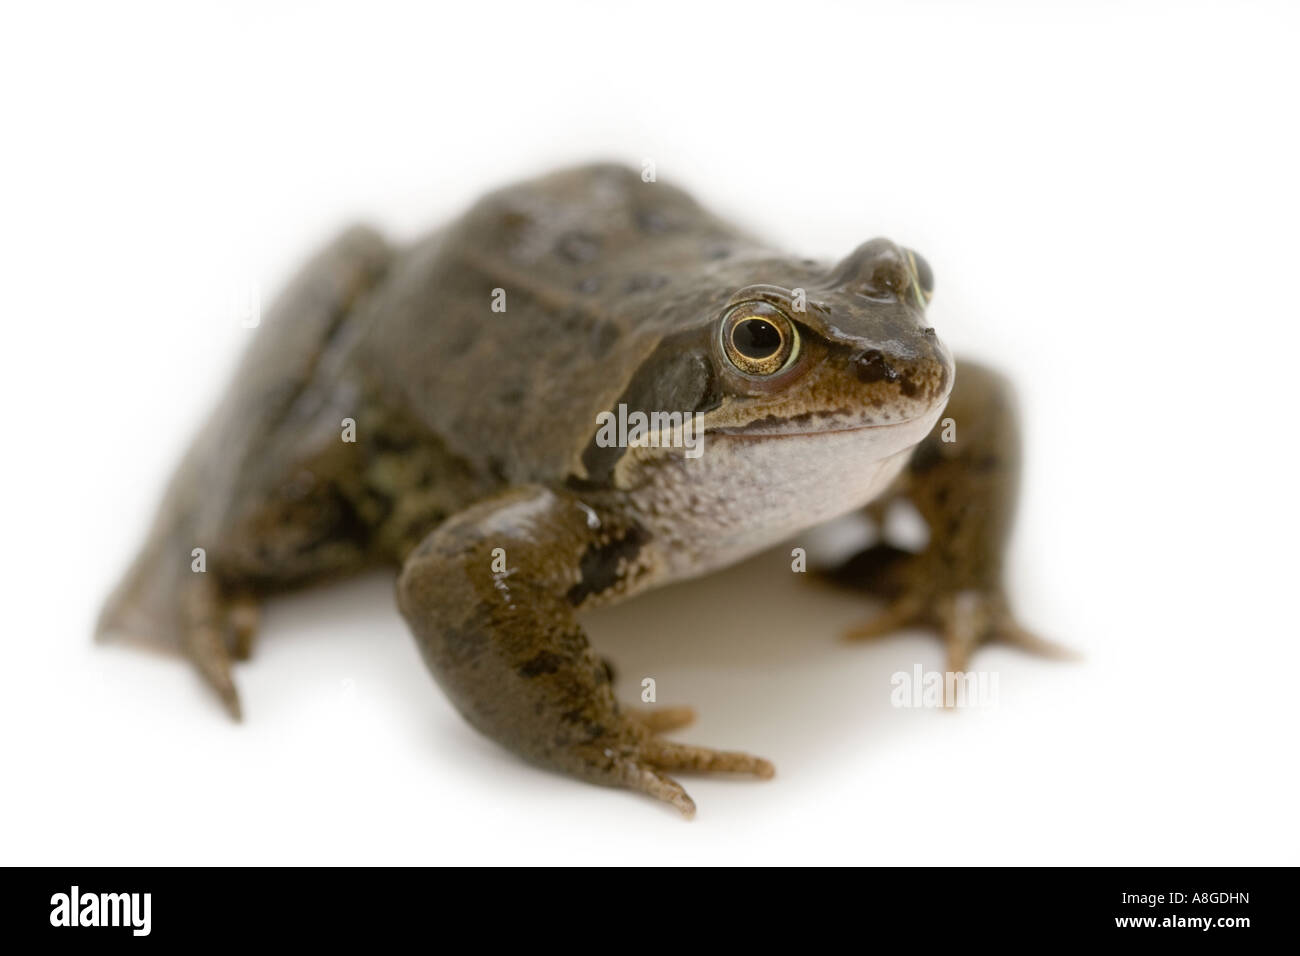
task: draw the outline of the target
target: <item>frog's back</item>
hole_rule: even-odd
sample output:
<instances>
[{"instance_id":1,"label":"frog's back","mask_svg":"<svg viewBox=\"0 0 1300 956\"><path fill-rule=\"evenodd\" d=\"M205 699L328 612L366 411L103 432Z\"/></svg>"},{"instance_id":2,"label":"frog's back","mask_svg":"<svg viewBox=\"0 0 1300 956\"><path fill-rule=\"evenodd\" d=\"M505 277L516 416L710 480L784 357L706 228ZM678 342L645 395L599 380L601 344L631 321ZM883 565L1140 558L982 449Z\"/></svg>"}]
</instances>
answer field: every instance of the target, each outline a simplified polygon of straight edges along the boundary
<instances>
[{"instance_id":1,"label":"frog's back","mask_svg":"<svg viewBox=\"0 0 1300 956\"><path fill-rule=\"evenodd\" d=\"M596 413L613 406L646 356L688 315L702 314L701 304L725 293L716 283L698 282L701 263L725 260L759 247L674 187L643 179L639 172L612 164L570 169L490 194L445 230L413 246L397 260L374 303L363 359L391 385L397 397L455 452L510 481L555 481L581 470L580 453L594 431Z\"/></svg>"}]
</instances>

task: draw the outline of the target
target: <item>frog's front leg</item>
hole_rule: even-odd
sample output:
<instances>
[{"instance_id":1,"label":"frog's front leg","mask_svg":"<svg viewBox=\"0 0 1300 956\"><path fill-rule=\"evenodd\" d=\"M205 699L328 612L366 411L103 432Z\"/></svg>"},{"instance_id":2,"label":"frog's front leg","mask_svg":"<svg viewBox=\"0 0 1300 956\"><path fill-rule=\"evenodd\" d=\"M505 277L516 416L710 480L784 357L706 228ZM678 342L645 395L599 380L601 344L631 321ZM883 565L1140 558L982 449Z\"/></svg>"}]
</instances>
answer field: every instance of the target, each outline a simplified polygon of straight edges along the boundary
<instances>
[{"instance_id":1,"label":"frog's front leg","mask_svg":"<svg viewBox=\"0 0 1300 956\"><path fill-rule=\"evenodd\" d=\"M1069 656L1069 651L1022 628L1014 616L1004 588L1004 556L1016 506L1020 465L1019 430L1012 387L1000 374L974 363L960 362L957 369L954 391L939 424L917 448L895 491L910 500L929 527L929 542L918 554L884 543L870 547L833 572L838 582L867 590L889 601L884 613L851 633L850 637L869 638L912 626L936 628L946 643L949 672L965 672L972 652L982 644L1000 642L1052 656Z\"/></svg>"},{"instance_id":2,"label":"frog's front leg","mask_svg":"<svg viewBox=\"0 0 1300 956\"><path fill-rule=\"evenodd\" d=\"M641 537L639 529L596 514L575 499L537 486L508 491L452 517L427 537L406 560L398 585L399 604L435 677L461 714L479 731L533 762L592 782L643 791L692 816L695 803L665 771L720 771L772 776L772 764L758 757L668 742L655 734L681 720L660 721L620 711L612 690L609 668L593 653L573 614L590 594L615 589L635 560Z\"/></svg>"}]
</instances>

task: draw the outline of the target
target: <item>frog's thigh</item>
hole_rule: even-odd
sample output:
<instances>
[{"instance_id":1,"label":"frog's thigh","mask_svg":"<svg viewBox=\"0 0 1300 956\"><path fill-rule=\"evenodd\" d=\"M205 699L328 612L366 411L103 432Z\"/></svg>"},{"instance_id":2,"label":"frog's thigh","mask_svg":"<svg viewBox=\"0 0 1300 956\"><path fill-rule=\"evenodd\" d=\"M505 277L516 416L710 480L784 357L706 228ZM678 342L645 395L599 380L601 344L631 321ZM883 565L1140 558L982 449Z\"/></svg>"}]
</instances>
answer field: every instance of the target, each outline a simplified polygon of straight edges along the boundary
<instances>
[{"instance_id":1,"label":"frog's thigh","mask_svg":"<svg viewBox=\"0 0 1300 956\"><path fill-rule=\"evenodd\" d=\"M432 673L459 711L476 729L531 761L597 783L640 790L670 803L689 816L695 805L680 786L661 771L700 770L771 774L770 763L750 756L673 743L656 737L647 722L621 712L614 698L607 667L592 651L573 614L593 585L581 576L594 567L594 556L618 550L607 545L631 532L607 516L595 530L587 524L590 511L571 498L540 487L511 490L452 517L428 536L406 561L398 586L399 603ZM599 584L604 588L621 569L601 567Z\"/></svg>"},{"instance_id":2,"label":"frog's thigh","mask_svg":"<svg viewBox=\"0 0 1300 956\"><path fill-rule=\"evenodd\" d=\"M938 629L947 645L949 671L964 671L974 648L996 640L1047 653L1061 653L1061 649L1022 628L1012 614L1003 584L1004 557L1017 502L1020 465L1020 436L1014 391L1002 375L975 362L958 362L954 391L938 424L916 450L894 493L910 501L929 528L929 542L918 554L888 543L877 544L856 555L833 573L838 582L885 597L891 602L880 616L853 632L854 637L874 637L912 626Z\"/></svg>"}]
</instances>

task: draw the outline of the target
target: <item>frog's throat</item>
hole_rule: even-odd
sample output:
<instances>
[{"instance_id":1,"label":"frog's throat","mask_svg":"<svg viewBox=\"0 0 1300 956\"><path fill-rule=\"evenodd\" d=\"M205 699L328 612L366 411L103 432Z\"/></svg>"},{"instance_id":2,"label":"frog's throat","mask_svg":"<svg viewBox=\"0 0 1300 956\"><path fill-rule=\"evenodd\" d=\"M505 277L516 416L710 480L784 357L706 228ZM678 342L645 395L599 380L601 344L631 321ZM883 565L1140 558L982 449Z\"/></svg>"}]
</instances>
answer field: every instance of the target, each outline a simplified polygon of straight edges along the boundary
<instances>
[{"instance_id":1,"label":"frog's throat","mask_svg":"<svg viewBox=\"0 0 1300 956\"><path fill-rule=\"evenodd\" d=\"M656 469L630 493L654 536L673 543L662 550L663 581L686 577L727 566L771 546L804 529L863 506L881 494L899 474L916 444L926 437L940 413L936 412L903 422L829 432L757 436L717 435L707 442L701 459L679 467Z\"/></svg>"}]
</instances>

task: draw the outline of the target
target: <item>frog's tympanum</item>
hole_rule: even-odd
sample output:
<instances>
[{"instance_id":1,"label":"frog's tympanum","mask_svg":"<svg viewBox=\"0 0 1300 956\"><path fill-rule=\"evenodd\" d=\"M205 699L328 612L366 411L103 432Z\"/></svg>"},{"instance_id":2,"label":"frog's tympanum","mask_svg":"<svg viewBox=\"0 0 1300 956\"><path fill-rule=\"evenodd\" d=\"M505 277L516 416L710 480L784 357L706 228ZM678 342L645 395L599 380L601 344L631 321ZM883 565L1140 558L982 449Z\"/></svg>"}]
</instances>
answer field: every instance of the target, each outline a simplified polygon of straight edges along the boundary
<instances>
[{"instance_id":1,"label":"frog's tympanum","mask_svg":"<svg viewBox=\"0 0 1300 956\"><path fill-rule=\"evenodd\" d=\"M99 630L181 647L236 717L240 712L230 662L248 656L262 600L279 592L372 567L398 568L397 602L435 679L471 726L528 760L597 783L641 790L690 814L695 806L672 772L774 773L764 758L665 740L690 717L686 708L635 710L617 704L609 665L592 651L577 618L583 610L732 564L825 519L905 495L930 526L929 544L916 551L878 543L831 572L832 579L885 600L885 610L859 636L914 626L935 627L947 642L950 670L963 671L972 649L990 640L1050 649L1014 621L1002 588L1003 551L1014 509L1018 431L1008 385L988 369L955 361L925 319L934 279L921 255L885 239L871 239L834 264L789 257L715 217L681 191L618 166L569 169L488 195L451 226L401 248L366 227L347 230L311 260L267 314L224 399L184 457L141 553L102 613Z\"/></svg>"}]
</instances>

